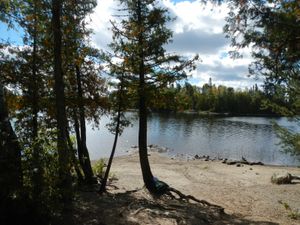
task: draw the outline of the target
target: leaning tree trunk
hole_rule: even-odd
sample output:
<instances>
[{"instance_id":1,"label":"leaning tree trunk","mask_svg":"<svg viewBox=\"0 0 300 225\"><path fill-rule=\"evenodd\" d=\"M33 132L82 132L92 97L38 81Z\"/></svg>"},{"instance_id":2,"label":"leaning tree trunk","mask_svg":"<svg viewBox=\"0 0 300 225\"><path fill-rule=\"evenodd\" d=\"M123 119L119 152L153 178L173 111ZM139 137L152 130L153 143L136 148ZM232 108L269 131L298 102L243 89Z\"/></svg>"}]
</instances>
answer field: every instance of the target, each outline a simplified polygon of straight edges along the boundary
<instances>
[{"instance_id":1,"label":"leaning tree trunk","mask_svg":"<svg viewBox=\"0 0 300 225\"><path fill-rule=\"evenodd\" d=\"M104 177L102 180L102 181L99 192L101 194L105 192L106 190L106 186L110 170L114 156L117 144L118 138L120 131L120 125L122 106L122 100L123 82L123 74L121 77L120 83L120 87L118 92L117 105L118 103L117 116L117 122L115 132L115 136L113 145L110 157L108 163L105 173Z\"/></svg>"},{"instance_id":2,"label":"leaning tree trunk","mask_svg":"<svg viewBox=\"0 0 300 225\"><path fill-rule=\"evenodd\" d=\"M117 122L115 132L115 136L113 145L110 157L108 163L105 173L104 178L102 179L100 188L99 193L101 194L105 192L106 190L106 186L109 175L110 170L114 156L118 139L119 134L120 120L121 112L120 107L117 114Z\"/></svg>"},{"instance_id":3,"label":"leaning tree trunk","mask_svg":"<svg viewBox=\"0 0 300 225\"><path fill-rule=\"evenodd\" d=\"M16 135L13 129L9 120L7 106L4 99L4 88L0 82L0 188L0 199L4 200L13 193L14 193L21 189L23 184L22 176L21 159L21 149Z\"/></svg>"},{"instance_id":4,"label":"leaning tree trunk","mask_svg":"<svg viewBox=\"0 0 300 225\"><path fill-rule=\"evenodd\" d=\"M61 18L62 4L60 0L52 0L52 20L54 43L54 70L55 88L54 88L56 103L56 108L57 130L58 128L57 137L57 143L59 162L59 168L60 184L59 184L62 194L63 200L66 202L71 200L72 196L72 187L70 171L71 164L70 155L67 142L67 121L65 105L64 82L62 70L62 58L61 53L62 45Z\"/></svg>"},{"instance_id":5,"label":"leaning tree trunk","mask_svg":"<svg viewBox=\"0 0 300 225\"><path fill-rule=\"evenodd\" d=\"M139 150L140 163L144 182L146 187L150 192L155 193L156 191L155 185L148 158L147 147L147 117L146 98L143 86L143 82L141 87L139 97L140 97L139 104L139 134L138 138Z\"/></svg>"},{"instance_id":6,"label":"leaning tree trunk","mask_svg":"<svg viewBox=\"0 0 300 225\"><path fill-rule=\"evenodd\" d=\"M85 179L88 183L93 183L93 171L91 165L89 154L86 143L86 130L85 115L85 111L83 101L83 96L82 81L81 76L80 69L76 64L76 70L77 86L79 105L79 110L80 130L80 145L82 153L82 157L79 157L83 171L84 171Z\"/></svg>"},{"instance_id":7,"label":"leaning tree trunk","mask_svg":"<svg viewBox=\"0 0 300 225\"><path fill-rule=\"evenodd\" d=\"M147 147L147 117L146 94L145 71L145 70L143 46L143 42L144 38L141 31L138 39L139 45L139 69L138 67L139 73L139 132L138 139L139 151L140 163L144 182L146 187L150 192L155 193L156 189L154 179L151 170L148 158ZM137 14L139 23L142 23L141 10L142 12L141 4L141 0L137 1L138 7ZM142 24L139 26L141 27L144 25Z\"/></svg>"}]
</instances>

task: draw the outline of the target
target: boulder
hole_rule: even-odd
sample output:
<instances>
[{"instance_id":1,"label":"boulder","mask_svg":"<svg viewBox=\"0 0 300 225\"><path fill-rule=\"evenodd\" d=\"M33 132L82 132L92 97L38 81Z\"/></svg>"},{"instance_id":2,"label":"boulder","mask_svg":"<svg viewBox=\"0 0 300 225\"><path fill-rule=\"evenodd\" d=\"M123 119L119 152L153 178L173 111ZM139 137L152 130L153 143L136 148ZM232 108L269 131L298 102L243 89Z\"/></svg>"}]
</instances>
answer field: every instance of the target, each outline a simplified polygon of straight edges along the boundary
<instances>
[{"instance_id":1,"label":"boulder","mask_svg":"<svg viewBox=\"0 0 300 225\"><path fill-rule=\"evenodd\" d=\"M273 174L271 178L271 181L272 183L280 185L281 184L292 184L294 180L300 180L300 176L293 175L289 173L284 173L282 174Z\"/></svg>"}]
</instances>

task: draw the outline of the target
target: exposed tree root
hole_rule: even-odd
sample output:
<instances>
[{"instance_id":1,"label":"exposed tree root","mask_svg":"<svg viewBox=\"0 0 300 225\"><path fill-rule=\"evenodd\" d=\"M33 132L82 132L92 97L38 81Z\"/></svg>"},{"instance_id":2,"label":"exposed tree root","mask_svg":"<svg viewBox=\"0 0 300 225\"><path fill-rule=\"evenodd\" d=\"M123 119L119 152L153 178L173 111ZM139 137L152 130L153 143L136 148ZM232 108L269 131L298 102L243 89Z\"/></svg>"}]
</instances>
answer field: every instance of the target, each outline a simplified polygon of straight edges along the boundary
<instances>
[{"instance_id":1,"label":"exposed tree root","mask_svg":"<svg viewBox=\"0 0 300 225\"><path fill-rule=\"evenodd\" d=\"M155 194L154 195L161 197L164 195L168 196L172 199L176 199L177 200L186 202L193 201L197 203L201 204L205 206L212 207L216 209L221 213L224 213L224 208L221 207L217 205L212 204L204 200L200 200L195 197L191 195L186 195L174 188L169 186L169 185L164 182L159 180L156 178L154 178L155 185L157 189ZM174 195L174 192L178 197L179 195L179 198Z\"/></svg>"},{"instance_id":2,"label":"exposed tree root","mask_svg":"<svg viewBox=\"0 0 300 225\"><path fill-rule=\"evenodd\" d=\"M186 195L181 192L175 188L169 187L167 192L166 194L170 196L173 196L174 199L175 197L172 193L172 192L177 194L179 196L179 200L187 201L191 200L195 202L199 203L206 206L213 207L217 209L219 209L219 211L223 213L224 212L224 208L220 206L210 203L204 200L200 200L191 195Z\"/></svg>"}]
</instances>

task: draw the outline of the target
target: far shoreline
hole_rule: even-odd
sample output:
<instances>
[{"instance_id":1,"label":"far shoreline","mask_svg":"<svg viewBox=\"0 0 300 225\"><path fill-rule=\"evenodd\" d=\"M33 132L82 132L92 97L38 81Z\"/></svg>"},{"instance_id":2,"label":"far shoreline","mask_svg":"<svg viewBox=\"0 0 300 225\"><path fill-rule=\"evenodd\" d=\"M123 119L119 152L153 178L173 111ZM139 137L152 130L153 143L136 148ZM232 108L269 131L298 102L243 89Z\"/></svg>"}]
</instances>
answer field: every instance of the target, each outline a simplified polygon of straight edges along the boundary
<instances>
[{"instance_id":1,"label":"far shoreline","mask_svg":"<svg viewBox=\"0 0 300 225\"><path fill-rule=\"evenodd\" d=\"M164 110L160 110L150 109L149 107L148 112L151 117L151 113L168 114L192 114L201 116L218 117L263 117L270 118L274 117L275 118L285 117L287 116L276 114L269 114L249 113L241 113L223 112L203 111L186 110L180 111ZM125 111L130 112L138 113L138 109L128 109Z\"/></svg>"}]
</instances>

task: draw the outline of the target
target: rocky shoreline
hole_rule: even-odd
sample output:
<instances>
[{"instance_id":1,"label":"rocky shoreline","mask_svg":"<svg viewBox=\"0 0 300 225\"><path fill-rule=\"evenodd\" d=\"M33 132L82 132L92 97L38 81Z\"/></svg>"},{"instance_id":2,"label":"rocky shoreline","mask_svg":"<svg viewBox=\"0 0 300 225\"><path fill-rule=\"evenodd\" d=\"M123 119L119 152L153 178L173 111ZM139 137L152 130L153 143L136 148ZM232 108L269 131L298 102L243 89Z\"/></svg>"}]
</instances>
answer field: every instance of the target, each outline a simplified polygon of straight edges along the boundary
<instances>
[{"instance_id":1,"label":"rocky shoreline","mask_svg":"<svg viewBox=\"0 0 300 225\"><path fill-rule=\"evenodd\" d=\"M261 166L265 165L264 163L259 161L257 162L248 161L245 157L242 157L241 160L235 160L224 158L216 157L212 157L208 155L200 155L196 154L193 156L186 154L177 154L172 156L169 154L173 151L170 148L157 145L153 144L151 144L147 146L148 151L148 155L149 155L154 152L156 153L165 154L167 153L167 155L170 159L175 160L173 159L178 159L193 160L210 161L214 162L215 161L219 161L223 163L224 164L231 165L235 165L238 167L240 167L244 165L261 165ZM139 150L137 145L133 145L130 150L126 152L130 154L135 153Z\"/></svg>"}]
</instances>

